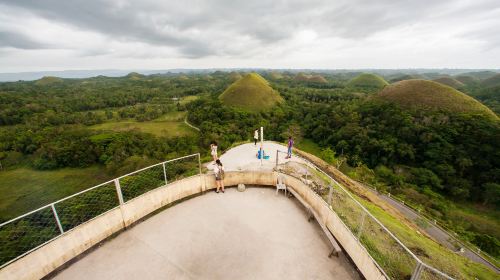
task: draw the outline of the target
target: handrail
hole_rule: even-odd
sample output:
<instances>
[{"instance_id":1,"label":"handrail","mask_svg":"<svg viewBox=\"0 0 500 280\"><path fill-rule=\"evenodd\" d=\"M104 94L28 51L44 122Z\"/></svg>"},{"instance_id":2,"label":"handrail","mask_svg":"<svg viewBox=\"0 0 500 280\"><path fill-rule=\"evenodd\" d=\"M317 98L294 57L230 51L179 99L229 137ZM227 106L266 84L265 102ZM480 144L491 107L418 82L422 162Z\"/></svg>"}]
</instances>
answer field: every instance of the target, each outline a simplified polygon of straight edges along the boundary
<instances>
[{"instance_id":1,"label":"handrail","mask_svg":"<svg viewBox=\"0 0 500 280\"><path fill-rule=\"evenodd\" d=\"M133 175L145 170L161 165L165 166L165 164L176 161L192 157L198 157L196 163L199 174L194 176L201 176L201 166L200 153L196 153L189 155L180 157L164 161L129 173L108 181L99 184L65 197L23 214L4 222L0 224L0 230L5 226L6 226L21 219L45 209L51 209L55 220L59 228L59 233L56 235L49 238L43 242L37 243L33 243L28 250L20 249L16 256L12 259L8 260L4 263L0 263L0 268L2 268L23 256L37 249L58 237L66 233L66 230L63 230L59 220L59 217L55 206L59 203L109 184L113 184L113 190L119 197L122 196L121 189L119 186L119 180L128 176ZM165 185L167 185L167 175L164 170L162 176L165 176ZM116 206L107 210L108 211L120 206L123 202L120 201ZM88 221L94 219L103 213L85 220ZM136 196L144 195L146 193L142 193ZM78 226L78 224L73 227L73 228Z\"/></svg>"},{"instance_id":2,"label":"handrail","mask_svg":"<svg viewBox=\"0 0 500 280\"><path fill-rule=\"evenodd\" d=\"M429 269L447 279L451 280L455 280L455 279L431 266L425 263L412 252L388 229L368 210L356 199L352 195L349 191L348 191L332 177L320 168L313 163L306 159L296 154L293 155L306 163L309 167L315 170L320 172L326 176L332 181L358 205L363 211L367 214L380 226L388 233L390 237L394 239L417 263L416 270L416 274L414 271L414 275L418 278L421 272L418 266L423 266L428 269ZM277 154L280 153L287 153L283 151L277 150ZM278 165L278 156L276 160L276 165Z\"/></svg>"}]
</instances>

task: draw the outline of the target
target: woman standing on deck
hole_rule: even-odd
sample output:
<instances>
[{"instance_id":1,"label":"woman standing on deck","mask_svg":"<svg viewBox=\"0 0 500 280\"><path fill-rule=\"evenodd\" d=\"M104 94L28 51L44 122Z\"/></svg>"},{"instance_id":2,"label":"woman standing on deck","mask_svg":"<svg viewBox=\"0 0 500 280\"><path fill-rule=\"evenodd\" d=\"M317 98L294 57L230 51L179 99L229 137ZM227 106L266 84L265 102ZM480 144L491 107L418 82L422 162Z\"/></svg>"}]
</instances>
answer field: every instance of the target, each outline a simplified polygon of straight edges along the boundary
<instances>
[{"instance_id":1,"label":"woman standing on deck","mask_svg":"<svg viewBox=\"0 0 500 280\"><path fill-rule=\"evenodd\" d=\"M224 175L224 168L220 160L218 159L217 159L214 167L214 171L216 183L217 188L216 189L216 193L219 193L219 190L220 188L223 194L225 192L224 187L223 177Z\"/></svg>"},{"instance_id":2,"label":"woman standing on deck","mask_svg":"<svg viewBox=\"0 0 500 280\"><path fill-rule=\"evenodd\" d=\"M210 146L211 150L211 155L214 161L216 161L218 159L217 152L217 142L213 141Z\"/></svg>"}]
</instances>

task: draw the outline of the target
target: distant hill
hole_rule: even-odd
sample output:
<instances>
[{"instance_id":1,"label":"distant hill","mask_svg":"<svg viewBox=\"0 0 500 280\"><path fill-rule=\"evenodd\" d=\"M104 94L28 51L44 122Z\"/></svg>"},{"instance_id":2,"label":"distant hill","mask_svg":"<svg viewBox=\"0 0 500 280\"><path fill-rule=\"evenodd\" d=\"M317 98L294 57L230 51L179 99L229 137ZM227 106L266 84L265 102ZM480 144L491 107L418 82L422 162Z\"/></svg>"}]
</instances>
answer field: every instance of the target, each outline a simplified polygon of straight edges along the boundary
<instances>
[{"instance_id":1,"label":"distant hill","mask_svg":"<svg viewBox=\"0 0 500 280\"><path fill-rule=\"evenodd\" d=\"M421 75L417 74L404 74L406 75L402 75L394 77L389 80L390 83L392 83L404 80L417 79L425 79L425 77Z\"/></svg>"},{"instance_id":2,"label":"distant hill","mask_svg":"<svg viewBox=\"0 0 500 280\"><path fill-rule=\"evenodd\" d=\"M449 86L453 88L458 89L464 86L465 85L461 82L451 77L441 77L433 80L433 81Z\"/></svg>"},{"instance_id":3,"label":"distant hill","mask_svg":"<svg viewBox=\"0 0 500 280\"><path fill-rule=\"evenodd\" d=\"M280 72L272 71L269 75L271 79L276 80L283 79L284 77Z\"/></svg>"},{"instance_id":4,"label":"distant hill","mask_svg":"<svg viewBox=\"0 0 500 280\"><path fill-rule=\"evenodd\" d=\"M386 87L376 95L375 98L395 103L404 108L434 111L440 111L481 114L497 119L497 117L490 109L471 97L453 88L433 81L421 80L405 80L390 85Z\"/></svg>"},{"instance_id":5,"label":"distant hill","mask_svg":"<svg viewBox=\"0 0 500 280\"><path fill-rule=\"evenodd\" d=\"M470 76L481 80L490 78L498 74L497 72L491 71L476 71L472 72L463 73L460 75L469 76Z\"/></svg>"},{"instance_id":6,"label":"distant hill","mask_svg":"<svg viewBox=\"0 0 500 280\"><path fill-rule=\"evenodd\" d=\"M229 75L229 80L233 82L234 82L242 78L241 74L240 74L237 72L231 72Z\"/></svg>"},{"instance_id":7,"label":"distant hill","mask_svg":"<svg viewBox=\"0 0 500 280\"><path fill-rule=\"evenodd\" d=\"M477 83L480 81L479 79L472 76L466 75L459 75L454 77L456 80L466 85L469 85Z\"/></svg>"},{"instance_id":8,"label":"distant hill","mask_svg":"<svg viewBox=\"0 0 500 280\"><path fill-rule=\"evenodd\" d=\"M363 73L352 79L346 84L351 87L370 88L382 89L383 88L389 84L383 78L377 75L373 74L371 74Z\"/></svg>"},{"instance_id":9,"label":"distant hill","mask_svg":"<svg viewBox=\"0 0 500 280\"><path fill-rule=\"evenodd\" d=\"M284 101L277 91L275 91L263 77L256 73L249 73L229 86L219 97L222 102L227 105L250 111L264 111L269 109Z\"/></svg>"},{"instance_id":10,"label":"distant hill","mask_svg":"<svg viewBox=\"0 0 500 280\"><path fill-rule=\"evenodd\" d=\"M493 76L482 81L481 84L484 87L488 88L500 86L500 74L497 74Z\"/></svg>"},{"instance_id":11,"label":"distant hill","mask_svg":"<svg viewBox=\"0 0 500 280\"><path fill-rule=\"evenodd\" d=\"M36 81L35 84L40 86L56 84L58 83L62 83L63 81L63 79L58 77L50 76L44 76L44 77Z\"/></svg>"},{"instance_id":12,"label":"distant hill","mask_svg":"<svg viewBox=\"0 0 500 280\"><path fill-rule=\"evenodd\" d=\"M133 80L138 80L144 78L145 76L136 72L132 72L128 74L127 73L126 78Z\"/></svg>"},{"instance_id":13,"label":"distant hill","mask_svg":"<svg viewBox=\"0 0 500 280\"><path fill-rule=\"evenodd\" d=\"M294 80L297 81L306 82L323 83L327 83L327 81L323 76L319 75L308 75L303 73L299 73L295 76Z\"/></svg>"}]
</instances>

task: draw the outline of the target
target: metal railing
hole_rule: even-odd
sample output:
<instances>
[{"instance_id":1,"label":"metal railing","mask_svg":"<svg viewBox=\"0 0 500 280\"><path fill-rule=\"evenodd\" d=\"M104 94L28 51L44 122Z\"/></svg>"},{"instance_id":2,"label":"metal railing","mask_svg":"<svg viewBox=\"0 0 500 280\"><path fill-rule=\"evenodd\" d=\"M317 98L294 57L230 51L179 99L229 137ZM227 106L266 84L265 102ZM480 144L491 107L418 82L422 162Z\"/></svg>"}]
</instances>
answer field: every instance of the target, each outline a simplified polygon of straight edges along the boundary
<instances>
[{"instance_id":1,"label":"metal railing","mask_svg":"<svg viewBox=\"0 0 500 280\"><path fill-rule=\"evenodd\" d=\"M352 194L328 174L308 160L294 154L293 156L298 158L306 164L306 167L302 173L290 172L292 176L298 177L303 180L319 195L324 199L332 211L336 213L344 224L352 233L358 241L366 250L378 266L383 274L390 279L409 279L413 280L422 279L444 279L453 280L454 278L425 263L417 256L352 195ZM285 152L277 150L276 155L276 170L287 173L286 164L281 165L280 154L284 159ZM327 182L327 186L319 186L314 184L312 180L306 179L311 175L309 169L316 173L323 181ZM283 167L280 171L280 165Z\"/></svg>"},{"instance_id":2,"label":"metal railing","mask_svg":"<svg viewBox=\"0 0 500 280\"><path fill-rule=\"evenodd\" d=\"M0 224L0 269L57 238L76 227L124 204L131 200L157 188L167 186L171 183L181 179L197 175L201 177L201 166L200 153L190 155L166 161L138 170L71 195Z\"/></svg>"}]
</instances>

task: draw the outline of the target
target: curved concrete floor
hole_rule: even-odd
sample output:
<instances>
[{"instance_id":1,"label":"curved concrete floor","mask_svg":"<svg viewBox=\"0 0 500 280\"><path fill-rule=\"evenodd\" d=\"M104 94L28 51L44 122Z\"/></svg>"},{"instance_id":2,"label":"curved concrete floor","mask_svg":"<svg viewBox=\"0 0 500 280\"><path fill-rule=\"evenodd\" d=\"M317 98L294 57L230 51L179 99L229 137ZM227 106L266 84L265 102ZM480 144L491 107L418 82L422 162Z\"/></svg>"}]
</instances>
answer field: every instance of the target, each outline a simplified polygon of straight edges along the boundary
<instances>
[{"instance_id":1,"label":"curved concrete floor","mask_svg":"<svg viewBox=\"0 0 500 280\"><path fill-rule=\"evenodd\" d=\"M240 193L234 188L228 189L225 194L212 192L183 202L168 209L127 230L88 254L55 276L56 279L253 279L360 279L352 264L348 262L344 256L327 258L330 246L316 222L308 222L306 214L301 205L294 198L287 198L281 193L277 196L274 189L254 187Z\"/></svg>"}]
</instances>

